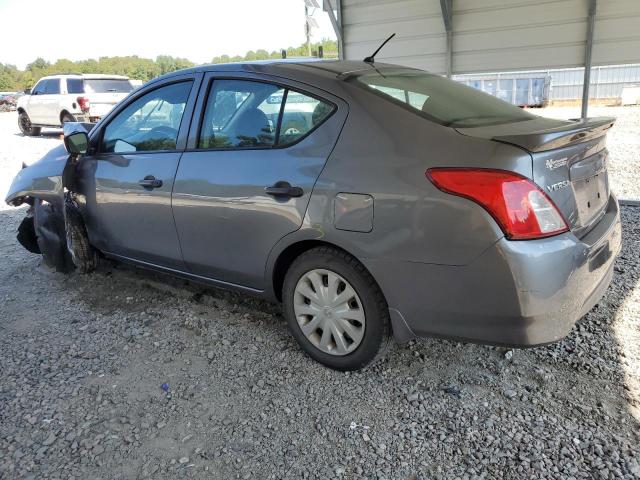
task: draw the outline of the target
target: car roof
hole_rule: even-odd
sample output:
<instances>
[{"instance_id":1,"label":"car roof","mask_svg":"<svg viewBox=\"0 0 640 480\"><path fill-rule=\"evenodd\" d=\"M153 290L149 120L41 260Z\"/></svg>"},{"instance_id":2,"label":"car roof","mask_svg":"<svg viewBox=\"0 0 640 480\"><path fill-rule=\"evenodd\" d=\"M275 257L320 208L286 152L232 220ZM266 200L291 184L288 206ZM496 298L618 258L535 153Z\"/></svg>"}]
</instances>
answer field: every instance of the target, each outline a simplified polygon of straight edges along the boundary
<instances>
[{"instance_id":1,"label":"car roof","mask_svg":"<svg viewBox=\"0 0 640 480\"><path fill-rule=\"evenodd\" d=\"M303 58L305 59L282 59L242 62L235 62L216 64L208 64L172 72L156 78L154 81L190 73L211 72L238 72L259 73L290 77L294 79L302 73L306 75L315 73L319 76L329 76L333 78L355 72L385 68L407 68L396 65L381 63L372 64L363 61L343 60L327 60Z\"/></svg>"}]
</instances>

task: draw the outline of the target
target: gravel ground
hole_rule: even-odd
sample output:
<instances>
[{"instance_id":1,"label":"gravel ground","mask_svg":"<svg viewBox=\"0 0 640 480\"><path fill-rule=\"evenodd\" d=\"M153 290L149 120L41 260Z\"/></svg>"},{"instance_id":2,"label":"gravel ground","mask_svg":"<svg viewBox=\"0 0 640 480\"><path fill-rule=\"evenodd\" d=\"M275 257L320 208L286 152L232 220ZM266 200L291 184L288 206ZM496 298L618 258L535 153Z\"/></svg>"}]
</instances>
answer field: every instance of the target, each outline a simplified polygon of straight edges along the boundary
<instances>
[{"instance_id":1,"label":"gravel ground","mask_svg":"<svg viewBox=\"0 0 640 480\"><path fill-rule=\"evenodd\" d=\"M394 348L385 360L356 374L330 371L305 357L287 332L279 307L262 301L107 262L94 274L67 276L51 272L15 242L15 231L25 209L0 208L0 478L63 479L197 478L217 479L344 478L426 479L443 478L640 478L640 207L623 207L624 241L612 285L604 298L561 343L528 350L514 350L429 339ZM0 182L3 191L24 155L35 158L55 144L57 137L27 139L14 134L15 114L0 114Z\"/></svg>"}]
</instances>

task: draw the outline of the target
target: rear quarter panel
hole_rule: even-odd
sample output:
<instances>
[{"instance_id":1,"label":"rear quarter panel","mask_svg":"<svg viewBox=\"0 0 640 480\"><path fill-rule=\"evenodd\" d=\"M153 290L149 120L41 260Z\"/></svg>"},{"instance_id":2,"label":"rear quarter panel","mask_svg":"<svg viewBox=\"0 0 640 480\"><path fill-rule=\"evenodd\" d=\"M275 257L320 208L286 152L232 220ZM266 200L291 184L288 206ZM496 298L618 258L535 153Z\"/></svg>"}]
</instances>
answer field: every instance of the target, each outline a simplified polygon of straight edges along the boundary
<instances>
[{"instance_id":1,"label":"rear quarter panel","mask_svg":"<svg viewBox=\"0 0 640 480\"><path fill-rule=\"evenodd\" d=\"M308 226L322 229L324 239L331 239L360 258L372 258L451 265L467 265L504 235L485 209L469 200L443 193L430 183L424 173L431 167L474 167L507 169L531 177L531 158L527 153L516 147L487 140L466 137L447 127L440 126L353 86L349 92L350 113L339 141L317 183L307 213ZM343 192L370 194L374 200L374 218L372 230L368 234L335 229L332 206L338 193Z\"/></svg>"}]
</instances>

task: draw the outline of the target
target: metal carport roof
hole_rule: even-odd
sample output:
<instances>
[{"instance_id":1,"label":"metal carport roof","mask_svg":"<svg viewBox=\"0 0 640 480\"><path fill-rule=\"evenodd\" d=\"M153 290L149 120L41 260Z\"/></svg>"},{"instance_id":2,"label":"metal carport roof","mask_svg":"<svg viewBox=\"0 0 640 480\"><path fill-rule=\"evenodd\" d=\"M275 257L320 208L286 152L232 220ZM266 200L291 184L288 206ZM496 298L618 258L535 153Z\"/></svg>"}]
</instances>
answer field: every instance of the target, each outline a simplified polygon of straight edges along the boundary
<instances>
[{"instance_id":1,"label":"metal carport roof","mask_svg":"<svg viewBox=\"0 0 640 480\"><path fill-rule=\"evenodd\" d=\"M330 0L325 0L324 8L329 14L339 41L341 57L347 59L362 59L373 52L384 39L394 32L398 35L375 58L381 61L411 66L446 75L480 72L585 66L585 85L589 84L590 66L632 63L640 63L640 0Z\"/></svg>"}]
</instances>

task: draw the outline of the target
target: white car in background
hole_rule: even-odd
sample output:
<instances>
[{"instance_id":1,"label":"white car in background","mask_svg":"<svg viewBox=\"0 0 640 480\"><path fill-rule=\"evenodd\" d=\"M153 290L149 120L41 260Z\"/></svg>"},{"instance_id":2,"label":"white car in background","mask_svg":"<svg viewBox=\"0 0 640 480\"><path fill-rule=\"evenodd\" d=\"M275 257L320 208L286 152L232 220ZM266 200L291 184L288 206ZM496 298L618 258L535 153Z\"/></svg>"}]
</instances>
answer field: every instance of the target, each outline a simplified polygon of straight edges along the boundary
<instances>
[{"instance_id":1,"label":"white car in background","mask_svg":"<svg viewBox=\"0 0 640 480\"><path fill-rule=\"evenodd\" d=\"M96 122L110 111L117 103L128 95L134 88L129 78L125 76L97 74L69 74L48 76L41 78L32 89L25 91L25 95L19 99L17 107L19 128L24 135L32 136L39 135L42 127L59 127L68 122Z\"/></svg>"}]
</instances>

